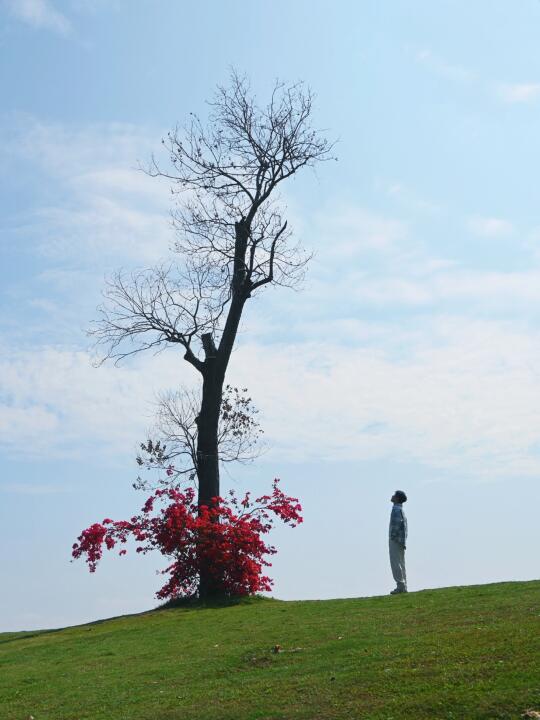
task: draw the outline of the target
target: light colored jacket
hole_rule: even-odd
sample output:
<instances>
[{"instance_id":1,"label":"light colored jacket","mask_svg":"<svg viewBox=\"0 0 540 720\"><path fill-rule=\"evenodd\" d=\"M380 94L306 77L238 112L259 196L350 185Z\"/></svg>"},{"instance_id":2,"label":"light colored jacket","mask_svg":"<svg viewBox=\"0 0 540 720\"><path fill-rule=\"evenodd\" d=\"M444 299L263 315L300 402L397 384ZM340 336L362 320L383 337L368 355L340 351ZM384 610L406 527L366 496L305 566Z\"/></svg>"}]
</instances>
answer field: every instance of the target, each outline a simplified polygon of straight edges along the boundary
<instances>
[{"instance_id":1,"label":"light colored jacket","mask_svg":"<svg viewBox=\"0 0 540 720\"><path fill-rule=\"evenodd\" d=\"M394 504L391 513L389 529L389 538L404 547L405 547L406 543L408 530L407 525L407 520L401 504Z\"/></svg>"}]
</instances>

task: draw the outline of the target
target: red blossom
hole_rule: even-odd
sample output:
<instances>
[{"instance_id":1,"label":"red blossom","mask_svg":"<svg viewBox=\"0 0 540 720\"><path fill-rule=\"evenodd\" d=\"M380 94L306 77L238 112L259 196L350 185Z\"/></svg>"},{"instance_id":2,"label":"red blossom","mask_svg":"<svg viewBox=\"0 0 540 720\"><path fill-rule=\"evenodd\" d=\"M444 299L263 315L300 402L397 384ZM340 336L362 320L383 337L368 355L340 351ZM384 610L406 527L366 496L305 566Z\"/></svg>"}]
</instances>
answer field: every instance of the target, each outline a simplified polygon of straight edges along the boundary
<instances>
[{"instance_id":1,"label":"red blossom","mask_svg":"<svg viewBox=\"0 0 540 720\"><path fill-rule=\"evenodd\" d=\"M73 548L72 557L77 558L84 556L91 572L95 571L104 547L111 549L119 542L125 544L130 536L137 541L136 553L145 553L151 550L158 550L172 561L161 573L169 577L156 596L161 599L192 595L197 591L200 567L209 568L215 582L226 595L246 595L271 590L273 582L263 571L271 565L265 558L276 553L276 549L263 541L262 536L270 531L276 516L293 527L302 522L301 509L298 499L285 495L275 479L272 492L252 501L248 492L239 503L233 490L227 499L217 497L212 499L212 505L197 507L194 488L181 491L172 488L160 489L147 499L140 514L127 521L104 520L103 524L96 523L82 532ZM158 511L154 507L156 502L162 504ZM123 548L118 554L123 555L127 552Z\"/></svg>"}]
</instances>

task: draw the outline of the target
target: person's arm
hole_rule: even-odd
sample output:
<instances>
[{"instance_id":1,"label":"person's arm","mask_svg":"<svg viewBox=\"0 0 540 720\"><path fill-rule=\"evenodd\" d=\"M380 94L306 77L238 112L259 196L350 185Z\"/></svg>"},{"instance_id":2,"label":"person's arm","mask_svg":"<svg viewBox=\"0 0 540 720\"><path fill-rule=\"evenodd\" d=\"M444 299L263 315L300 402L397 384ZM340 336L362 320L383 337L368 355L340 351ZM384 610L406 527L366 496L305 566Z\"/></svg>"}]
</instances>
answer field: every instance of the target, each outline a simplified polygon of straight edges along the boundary
<instances>
[{"instance_id":1,"label":"person's arm","mask_svg":"<svg viewBox=\"0 0 540 720\"><path fill-rule=\"evenodd\" d=\"M390 533L390 538L404 548L406 547L405 526L405 522L401 511L394 509L391 514Z\"/></svg>"}]
</instances>

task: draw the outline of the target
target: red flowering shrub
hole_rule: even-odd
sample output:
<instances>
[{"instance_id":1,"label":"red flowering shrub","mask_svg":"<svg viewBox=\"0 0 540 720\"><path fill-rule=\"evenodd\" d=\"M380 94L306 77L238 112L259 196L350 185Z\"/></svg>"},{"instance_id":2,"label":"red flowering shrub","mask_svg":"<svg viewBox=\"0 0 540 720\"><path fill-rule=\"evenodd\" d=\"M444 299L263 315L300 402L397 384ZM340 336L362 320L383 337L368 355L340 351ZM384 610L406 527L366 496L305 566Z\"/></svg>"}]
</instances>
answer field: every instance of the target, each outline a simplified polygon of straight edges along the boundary
<instances>
[{"instance_id":1,"label":"red flowering shrub","mask_svg":"<svg viewBox=\"0 0 540 720\"><path fill-rule=\"evenodd\" d=\"M113 521L107 518L101 523L95 523L82 532L73 546L72 558L85 556L90 572L94 572L102 555L104 546L109 550L126 544L130 537L138 543L135 551L145 553L156 549L173 561L161 573L168 575L168 580L156 595L161 599L195 595L198 585L200 568L205 566L224 595L244 595L270 590L273 582L263 571L271 565L264 557L276 553L276 549L263 541L262 537L273 527L274 515L293 527L302 522L301 507L296 498L286 496L279 487L279 480L274 480L272 493L252 500L249 492L239 501L232 490L228 499L214 498L212 506L197 507L194 490L159 489L148 498L139 514L128 521ZM118 553L124 555L127 551L123 546Z\"/></svg>"}]
</instances>

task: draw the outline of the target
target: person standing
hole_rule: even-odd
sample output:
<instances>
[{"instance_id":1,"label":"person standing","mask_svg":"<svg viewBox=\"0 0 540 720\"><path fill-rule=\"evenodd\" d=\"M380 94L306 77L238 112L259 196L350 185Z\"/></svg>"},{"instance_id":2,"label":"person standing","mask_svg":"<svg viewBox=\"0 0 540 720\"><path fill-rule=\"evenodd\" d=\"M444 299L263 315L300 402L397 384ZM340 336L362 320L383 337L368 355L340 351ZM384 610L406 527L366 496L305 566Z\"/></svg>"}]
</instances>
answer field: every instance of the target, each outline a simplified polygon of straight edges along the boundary
<instances>
[{"instance_id":1,"label":"person standing","mask_svg":"<svg viewBox=\"0 0 540 720\"><path fill-rule=\"evenodd\" d=\"M403 503L407 501L407 496L402 490L396 490L391 499L393 505L391 513L389 531L389 549L391 569L397 587L390 594L398 594L407 592L407 584L405 562L405 554L407 535L407 520L403 508Z\"/></svg>"}]
</instances>

